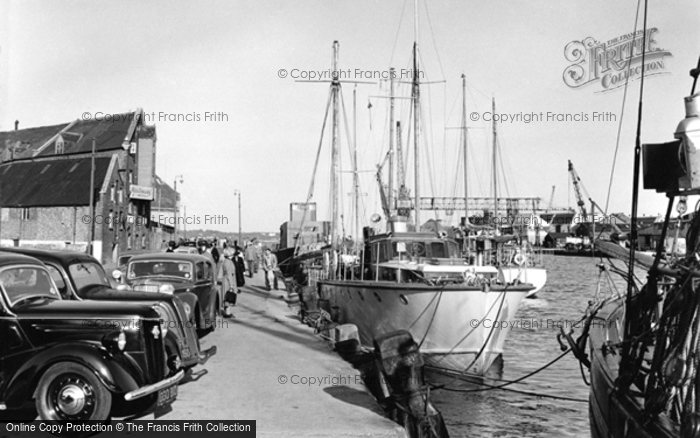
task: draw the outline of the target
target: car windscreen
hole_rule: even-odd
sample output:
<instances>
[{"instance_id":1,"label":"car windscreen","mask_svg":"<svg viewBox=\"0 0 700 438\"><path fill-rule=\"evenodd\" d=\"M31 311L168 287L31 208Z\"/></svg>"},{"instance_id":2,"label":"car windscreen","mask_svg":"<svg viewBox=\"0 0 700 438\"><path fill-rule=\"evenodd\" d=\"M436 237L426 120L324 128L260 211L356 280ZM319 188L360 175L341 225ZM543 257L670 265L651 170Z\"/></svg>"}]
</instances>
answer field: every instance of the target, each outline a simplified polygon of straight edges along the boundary
<instances>
[{"instance_id":1,"label":"car windscreen","mask_svg":"<svg viewBox=\"0 0 700 438\"><path fill-rule=\"evenodd\" d=\"M7 294L10 306L13 306L21 301L27 300L34 297L43 298L59 299L59 295L57 290L48 273L45 269L37 267L15 267L5 269L0 272L0 283Z\"/></svg>"},{"instance_id":2,"label":"car windscreen","mask_svg":"<svg viewBox=\"0 0 700 438\"><path fill-rule=\"evenodd\" d=\"M156 260L158 261L131 261L128 268L127 278L131 280L144 277L163 276L183 278L188 280L192 279L192 263L185 261Z\"/></svg>"},{"instance_id":3,"label":"car windscreen","mask_svg":"<svg viewBox=\"0 0 700 438\"><path fill-rule=\"evenodd\" d=\"M102 266L96 263L88 262L80 262L69 265L69 274L75 285L76 291L80 292L84 287L88 286L97 285L110 287L110 282Z\"/></svg>"}]
</instances>

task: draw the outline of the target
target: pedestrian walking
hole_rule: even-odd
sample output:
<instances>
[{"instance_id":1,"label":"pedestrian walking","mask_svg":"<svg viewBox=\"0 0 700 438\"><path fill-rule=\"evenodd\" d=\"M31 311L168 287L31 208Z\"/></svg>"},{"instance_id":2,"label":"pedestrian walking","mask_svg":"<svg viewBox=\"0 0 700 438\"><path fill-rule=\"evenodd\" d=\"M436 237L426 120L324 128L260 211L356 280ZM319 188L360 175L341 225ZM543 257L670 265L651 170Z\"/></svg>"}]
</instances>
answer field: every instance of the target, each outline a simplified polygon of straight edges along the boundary
<instances>
[{"instance_id":1,"label":"pedestrian walking","mask_svg":"<svg viewBox=\"0 0 700 438\"><path fill-rule=\"evenodd\" d=\"M244 254L247 265L249 278L252 278L255 271L257 271L256 264L256 250L255 246L252 241L245 249Z\"/></svg>"},{"instance_id":2,"label":"pedestrian walking","mask_svg":"<svg viewBox=\"0 0 700 438\"><path fill-rule=\"evenodd\" d=\"M262 258L262 268L265 274L265 280L266 288L269 292L271 289L271 284L274 284L274 289L278 291L278 281L274 271L277 269L277 259L275 255L271 252L270 248L266 248L264 254Z\"/></svg>"},{"instance_id":3,"label":"pedestrian walking","mask_svg":"<svg viewBox=\"0 0 700 438\"><path fill-rule=\"evenodd\" d=\"M218 264L220 259L220 253L218 249L218 241L214 240L212 247L210 252L215 263Z\"/></svg>"},{"instance_id":4,"label":"pedestrian walking","mask_svg":"<svg viewBox=\"0 0 700 438\"><path fill-rule=\"evenodd\" d=\"M244 270L245 272L245 263L244 259L243 254L240 247L235 246L234 254L232 260L236 269L236 278L238 288L245 286Z\"/></svg>"},{"instance_id":5,"label":"pedestrian walking","mask_svg":"<svg viewBox=\"0 0 700 438\"><path fill-rule=\"evenodd\" d=\"M223 308L221 309L224 316L233 317L231 307L236 305L237 295L239 291L236 280L236 269L232 259L234 252L232 248L226 248L224 251L224 257L220 265L217 277L221 283L221 286L219 292L220 303L223 303Z\"/></svg>"}]
</instances>

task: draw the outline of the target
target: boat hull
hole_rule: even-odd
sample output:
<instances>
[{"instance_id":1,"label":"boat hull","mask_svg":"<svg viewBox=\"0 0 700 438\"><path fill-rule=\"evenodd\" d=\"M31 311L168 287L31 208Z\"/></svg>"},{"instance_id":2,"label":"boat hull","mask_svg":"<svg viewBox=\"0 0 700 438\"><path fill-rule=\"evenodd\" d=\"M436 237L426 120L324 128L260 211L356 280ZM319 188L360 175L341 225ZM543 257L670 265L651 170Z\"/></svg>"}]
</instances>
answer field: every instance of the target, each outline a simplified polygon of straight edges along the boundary
<instances>
[{"instance_id":1,"label":"boat hull","mask_svg":"<svg viewBox=\"0 0 700 438\"><path fill-rule=\"evenodd\" d=\"M618 375L621 356L619 349L605 348L604 345L617 345L622 339L624 323L623 299L619 299L609 302L598 312L590 330L589 343L591 365L590 374L591 380L589 410L591 433L593 437L607 438L624 437L667 437L680 436L680 430L664 414L651 422L644 413L644 401L640 398L632 396L629 391L620 391L615 385Z\"/></svg>"},{"instance_id":2,"label":"boat hull","mask_svg":"<svg viewBox=\"0 0 700 438\"><path fill-rule=\"evenodd\" d=\"M404 283L347 281L324 281L319 284L320 298L328 300L331 308L337 307L340 323L350 323L357 326L362 346L372 348L375 337L398 330L408 330L419 344L428 366L450 372L463 372L467 375L483 376L493 362L503 351L503 346L520 303L532 286L528 285L510 286L431 286L420 284Z\"/></svg>"}]
</instances>

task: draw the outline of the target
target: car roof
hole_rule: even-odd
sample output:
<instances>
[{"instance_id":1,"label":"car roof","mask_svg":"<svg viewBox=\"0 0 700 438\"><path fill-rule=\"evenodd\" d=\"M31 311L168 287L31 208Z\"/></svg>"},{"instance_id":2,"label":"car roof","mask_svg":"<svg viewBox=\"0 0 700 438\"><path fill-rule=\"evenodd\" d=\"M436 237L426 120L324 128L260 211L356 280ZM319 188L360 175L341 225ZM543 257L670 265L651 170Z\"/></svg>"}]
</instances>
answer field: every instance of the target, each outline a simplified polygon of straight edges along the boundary
<instances>
[{"instance_id":1,"label":"car roof","mask_svg":"<svg viewBox=\"0 0 700 438\"><path fill-rule=\"evenodd\" d=\"M193 262L207 261L211 262L211 260L207 257L197 254L181 253L183 252L178 253L174 252L170 253L160 252L162 253L158 253L142 254L133 256L129 261L151 260L155 259L160 260L188 261Z\"/></svg>"},{"instance_id":2,"label":"car roof","mask_svg":"<svg viewBox=\"0 0 700 438\"><path fill-rule=\"evenodd\" d=\"M67 265L76 262L88 262L99 263L95 258L87 254L73 251L48 250L32 248L16 247L1 247L0 251L7 253L21 254L40 259L50 259L57 260L62 264Z\"/></svg>"},{"instance_id":3,"label":"car roof","mask_svg":"<svg viewBox=\"0 0 700 438\"><path fill-rule=\"evenodd\" d=\"M42 262L33 257L27 256L22 254L0 251L0 268L11 265L22 264L31 265L44 266ZM0 248L3 250L6 248Z\"/></svg>"}]
</instances>

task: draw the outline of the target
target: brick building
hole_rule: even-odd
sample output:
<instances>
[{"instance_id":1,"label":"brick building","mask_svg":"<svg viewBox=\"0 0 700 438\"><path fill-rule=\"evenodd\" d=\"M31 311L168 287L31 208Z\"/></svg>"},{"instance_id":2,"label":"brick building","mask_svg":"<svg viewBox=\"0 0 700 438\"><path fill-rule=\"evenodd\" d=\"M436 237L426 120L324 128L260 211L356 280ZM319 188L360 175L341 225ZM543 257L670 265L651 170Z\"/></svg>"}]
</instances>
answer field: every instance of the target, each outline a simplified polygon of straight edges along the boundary
<instances>
[{"instance_id":1,"label":"brick building","mask_svg":"<svg viewBox=\"0 0 700 438\"><path fill-rule=\"evenodd\" d=\"M156 131L154 126L145 126L142 109L133 112L114 115L105 120L77 120L59 125L0 132L0 213L2 220L0 227L0 242L4 245L42 246L85 250L91 233L90 228L94 223L93 254L104 263L114 261L119 253L131 249L160 249L161 239L155 236L157 226L150 221L152 203L155 198ZM95 163L94 181L92 185L95 215L91 218L90 193L92 174L93 140Z\"/></svg>"}]
</instances>

